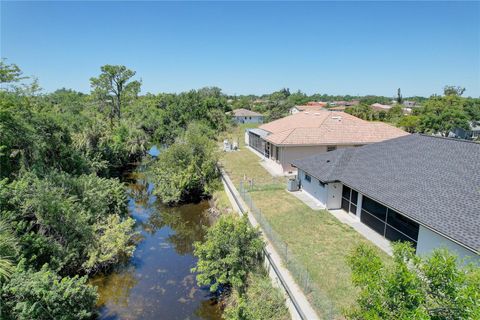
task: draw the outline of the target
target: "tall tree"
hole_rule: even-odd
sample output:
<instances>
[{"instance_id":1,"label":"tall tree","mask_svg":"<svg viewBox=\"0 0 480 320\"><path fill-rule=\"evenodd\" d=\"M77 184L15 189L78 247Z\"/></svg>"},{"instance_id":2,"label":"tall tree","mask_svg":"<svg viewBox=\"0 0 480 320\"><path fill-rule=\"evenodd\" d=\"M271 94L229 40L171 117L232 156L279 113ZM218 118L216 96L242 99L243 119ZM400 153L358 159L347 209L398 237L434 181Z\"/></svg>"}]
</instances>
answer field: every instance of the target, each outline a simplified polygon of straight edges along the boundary
<instances>
[{"instance_id":1,"label":"tall tree","mask_svg":"<svg viewBox=\"0 0 480 320\"><path fill-rule=\"evenodd\" d=\"M27 77L22 77L22 72L20 68L15 64L6 64L5 59L1 59L0 62L0 84L10 83L19 81L26 78Z\"/></svg>"},{"instance_id":2,"label":"tall tree","mask_svg":"<svg viewBox=\"0 0 480 320\"><path fill-rule=\"evenodd\" d=\"M401 93L401 89L399 87L397 91L397 96L396 100L398 104L402 104L403 102L403 98Z\"/></svg>"},{"instance_id":3,"label":"tall tree","mask_svg":"<svg viewBox=\"0 0 480 320\"><path fill-rule=\"evenodd\" d=\"M102 73L96 78L92 77L90 80L91 83L92 93L102 104L109 107L110 111L110 119L113 120L114 118L121 119L121 108L130 100L137 97L141 87L141 81L131 81L131 78L137 73L124 66L118 65L105 65L101 67Z\"/></svg>"},{"instance_id":4,"label":"tall tree","mask_svg":"<svg viewBox=\"0 0 480 320\"><path fill-rule=\"evenodd\" d=\"M445 86L444 89L444 95L447 96L453 95L458 96L462 96L466 89L462 87L458 86Z\"/></svg>"}]
</instances>

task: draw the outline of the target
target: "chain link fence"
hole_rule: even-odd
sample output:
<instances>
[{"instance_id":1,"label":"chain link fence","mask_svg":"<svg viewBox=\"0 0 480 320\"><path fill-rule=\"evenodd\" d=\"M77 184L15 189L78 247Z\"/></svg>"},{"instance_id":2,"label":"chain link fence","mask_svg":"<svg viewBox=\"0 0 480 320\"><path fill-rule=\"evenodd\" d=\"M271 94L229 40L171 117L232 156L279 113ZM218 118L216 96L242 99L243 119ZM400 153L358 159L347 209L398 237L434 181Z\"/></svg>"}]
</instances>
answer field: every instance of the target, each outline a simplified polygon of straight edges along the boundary
<instances>
[{"instance_id":1,"label":"chain link fence","mask_svg":"<svg viewBox=\"0 0 480 320\"><path fill-rule=\"evenodd\" d=\"M239 192L243 200L247 205L267 237L274 246L297 283L302 289L304 293L311 301L319 313L326 319L334 319L339 315L338 311L322 290L313 282L307 268L296 258L294 253L290 250L288 245L272 227L262 213L262 210L256 206L250 194L250 192L274 189L285 189L285 184L279 184L279 179L272 179L272 181L263 181L264 183L260 184L253 181L241 181L239 187Z\"/></svg>"}]
</instances>

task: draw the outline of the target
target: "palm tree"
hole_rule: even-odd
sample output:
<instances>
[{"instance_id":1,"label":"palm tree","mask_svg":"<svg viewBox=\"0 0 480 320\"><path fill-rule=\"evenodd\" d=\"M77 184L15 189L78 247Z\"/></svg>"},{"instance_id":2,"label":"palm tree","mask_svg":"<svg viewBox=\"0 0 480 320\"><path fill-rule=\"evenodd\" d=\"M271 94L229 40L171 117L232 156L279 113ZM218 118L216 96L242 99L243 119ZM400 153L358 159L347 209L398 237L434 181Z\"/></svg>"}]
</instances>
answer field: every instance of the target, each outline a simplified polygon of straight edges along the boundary
<instances>
[{"instance_id":1,"label":"palm tree","mask_svg":"<svg viewBox=\"0 0 480 320\"><path fill-rule=\"evenodd\" d=\"M17 240L13 234L11 230L4 221L0 220L0 282L10 277L13 272L15 267L14 263L15 255L17 254L18 250Z\"/></svg>"}]
</instances>

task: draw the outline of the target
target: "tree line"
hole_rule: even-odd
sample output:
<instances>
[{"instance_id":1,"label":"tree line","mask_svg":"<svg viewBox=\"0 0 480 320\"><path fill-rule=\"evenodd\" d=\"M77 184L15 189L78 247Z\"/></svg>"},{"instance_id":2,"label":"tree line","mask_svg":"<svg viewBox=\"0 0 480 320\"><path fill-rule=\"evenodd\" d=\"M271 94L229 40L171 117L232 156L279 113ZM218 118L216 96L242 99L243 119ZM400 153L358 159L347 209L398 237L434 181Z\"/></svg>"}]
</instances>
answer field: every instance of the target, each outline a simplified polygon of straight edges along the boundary
<instances>
[{"instance_id":1,"label":"tree line","mask_svg":"<svg viewBox=\"0 0 480 320\"><path fill-rule=\"evenodd\" d=\"M91 92L86 94L67 89L60 89L51 93L41 93L38 80L25 77L19 67L1 60L0 68L0 319L89 319L96 316L97 289L88 284L88 277L100 272L107 272L115 265L127 260L133 254L138 237L134 228L134 220L128 216L126 192L121 176L132 164L141 160L152 145L162 146L166 153L190 152L190 164L187 168L194 170L183 173L183 181L191 185L175 184L169 189L159 174L160 190L169 190L161 194L166 202L172 202L209 193L210 179L215 179L215 161L206 162L212 150L212 143L202 135L208 131L208 138L225 129L229 122L227 100L218 88L205 88L177 94L140 95L141 82L135 79L135 72L123 66L106 65L101 67L99 75L90 79ZM197 165L206 170L207 176L198 175L193 179ZM197 159L204 144L208 147L202 159ZM177 194L171 189L182 190L178 199L168 195ZM185 142L187 147L177 146Z\"/></svg>"}]
</instances>

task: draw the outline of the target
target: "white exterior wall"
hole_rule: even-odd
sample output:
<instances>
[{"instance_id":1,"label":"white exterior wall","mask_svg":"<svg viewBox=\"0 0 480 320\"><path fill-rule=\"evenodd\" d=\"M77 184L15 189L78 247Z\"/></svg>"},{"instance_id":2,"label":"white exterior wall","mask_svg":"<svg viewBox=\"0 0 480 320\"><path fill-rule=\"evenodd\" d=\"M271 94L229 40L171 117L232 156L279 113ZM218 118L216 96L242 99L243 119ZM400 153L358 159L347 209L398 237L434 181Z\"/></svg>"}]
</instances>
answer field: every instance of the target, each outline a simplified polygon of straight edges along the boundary
<instances>
[{"instance_id":1,"label":"white exterior wall","mask_svg":"<svg viewBox=\"0 0 480 320\"><path fill-rule=\"evenodd\" d=\"M327 186L327 201L326 208L329 209L338 209L341 207L342 189L342 184L338 182L333 182L335 183L329 183L325 186Z\"/></svg>"},{"instance_id":2,"label":"white exterior wall","mask_svg":"<svg viewBox=\"0 0 480 320\"><path fill-rule=\"evenodd\" d=\"M418 240L417 245L417 255L427 255L431 253L433 249L444 247L448 249L459 256L460 260L461 259L469 257L473 260L470 261L476 262L480 266L480 256L471 251L440 235L420 225Z\"/></svg>"},{"instance_id":3,"label":"white exterior wall","mask_svg":"<svg viewBox=\"0 0 480 320\"><path fill-rule=\"evenodd\" d=\"M316 199L322 204L322 206L326 207L327 201L327 185L323 186L320 184L319 180L310 175L312 181L308 182L305 178L305 172L301 171L299 171L299 177L301 182L301 186L304 191L308 193Z\"/></svg>"},{"instance_id":4,"label":"white exterior wall","mask_svg":"<svg viewBox=\"0 0 480 320\"><path fill-rule=\"evenodd\" d=\"M234 118L236 123L263 123L263 116L235 116Z\"/></svg>"},{"instance_id":5,"label":"white exterior wall","mask_svg":"<svg viewBox=\"0 0 480 320\"><path fill-rule=\"evenodd\" d=\"M305 172L299 169L298 176L299 180L300 178L302 190L306 192L312 196L320 202L325 208L330 209L337 209L341 207L342 186L341 183L335 182L322 185L319 180L312 176L311 176L311 182L305 181Z\"/></svg>"},{"instance_id":6,"label":"white exterior wall","mask_svg":"<svg viewBox=\"0 0 480 320\"><path fill-rule=\"evenodd\" d=\"M301 111L296 108L297 107L292 107L290 110L290 114L292 114L292 115L300 112Z\"/></svg>"}]
</instances>

